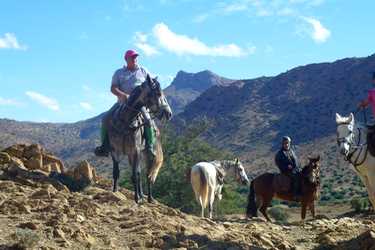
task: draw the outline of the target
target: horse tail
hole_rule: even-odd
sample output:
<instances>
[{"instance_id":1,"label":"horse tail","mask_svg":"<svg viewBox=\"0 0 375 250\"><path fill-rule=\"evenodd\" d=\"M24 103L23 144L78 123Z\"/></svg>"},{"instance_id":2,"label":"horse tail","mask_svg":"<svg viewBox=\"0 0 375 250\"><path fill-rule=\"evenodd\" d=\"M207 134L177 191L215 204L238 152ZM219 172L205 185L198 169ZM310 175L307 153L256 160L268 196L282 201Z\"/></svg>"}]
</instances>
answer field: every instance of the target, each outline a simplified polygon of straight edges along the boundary
<instances>
[{"instance_id":1,"label":"horse tail","mask_svg":"<svg viewBox=\"0 0 375 250\"><path fill-rule=\"evenodd\" d=\"M208 189L209 189L208 185L208 181L206 176L201 167L199 168L200 180L200 195L203 208L205 208L207 207L208 199Z\"/></svg>"},{"instance_id":2,"label":"horse tail","mask_svg":"<svg viewBox=\"0 0 375 250\"><path fill-rule=\"evenodd\" d=\"M161 143L159 139L158 140L157 138L155 148L156 146L156 155L149 171L148 177L151 183L154 184L157 177L159 171L162 166L163 162L163 153Z\"/></svg>"},{"instance_id":3,"label":"horse tail","mask_svg":"<svg viewBox=\"0 0 375 250\"><path fill-rule=\"evenodd\" d=\"M254 180L253 180L250 185L250 191L248 197L247 214L248 217L257 217L257 207L255 199L254 182Z\"/></svg>"}]
</instances>

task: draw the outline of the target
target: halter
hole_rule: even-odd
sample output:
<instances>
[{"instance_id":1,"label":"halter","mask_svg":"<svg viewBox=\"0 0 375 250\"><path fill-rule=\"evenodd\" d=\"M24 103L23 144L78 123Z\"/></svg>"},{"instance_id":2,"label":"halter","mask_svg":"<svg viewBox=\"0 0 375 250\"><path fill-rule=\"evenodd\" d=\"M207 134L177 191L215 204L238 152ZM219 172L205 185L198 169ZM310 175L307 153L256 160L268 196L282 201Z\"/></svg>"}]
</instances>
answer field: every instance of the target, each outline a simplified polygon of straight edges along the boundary
<instances>
[{"instance_id":1,"label":"halter","mask_svg":"<svg viewBox=\"0 0 375 250\"><path fill-rule=\"evenodd\" d=\"M353 142L350 141L346 139L346 137L339 138L338 137L337 142L340 146L340 144L346 142L349 146L349 153L344 159L350 163L357 169L357 167L363 164L367 158L368 149L367 146L367 142L362 144L361 143L361 133L362 135L361 129L358 125L357 127L358 133L359 134L358 139L357 145L353 145ZM362 160L359 163L358 161L364 149L365 146L365 154ZM354 161L352 159L353 155L357 152L358 152L357 156ZM342 123L338 125L347 125L350 123ZM353 138L355 138L353 130L349 133L353 134Z\"/></svg>"}]
</instances>

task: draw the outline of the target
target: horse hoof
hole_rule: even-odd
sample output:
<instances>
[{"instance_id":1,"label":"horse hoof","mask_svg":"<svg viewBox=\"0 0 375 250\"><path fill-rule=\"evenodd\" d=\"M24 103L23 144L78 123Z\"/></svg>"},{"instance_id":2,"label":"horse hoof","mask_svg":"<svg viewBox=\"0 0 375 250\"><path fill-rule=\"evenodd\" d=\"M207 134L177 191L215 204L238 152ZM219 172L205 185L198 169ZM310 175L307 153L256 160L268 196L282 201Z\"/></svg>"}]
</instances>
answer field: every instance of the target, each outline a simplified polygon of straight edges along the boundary
<instances>
[{"instance_id":1,"label":"horse hoof","mask_svg":"<svg viewBox=\"0 0 375 250\"><path fill-rule=\"evenodd\" d=\"M113 192L117 192L118 191L118 187L116 186L117 187L113 187Z\"/></svg>"},{"instance_id":2,"label":"horse hoof","mask_svg":"<svg viewBox=\"0 0 375 250\"><path fill-rule=\"evenodd\" d=\"M152 197L148 197L148 203L155 203L155 199Z\"/></svg>"}]
</instances>

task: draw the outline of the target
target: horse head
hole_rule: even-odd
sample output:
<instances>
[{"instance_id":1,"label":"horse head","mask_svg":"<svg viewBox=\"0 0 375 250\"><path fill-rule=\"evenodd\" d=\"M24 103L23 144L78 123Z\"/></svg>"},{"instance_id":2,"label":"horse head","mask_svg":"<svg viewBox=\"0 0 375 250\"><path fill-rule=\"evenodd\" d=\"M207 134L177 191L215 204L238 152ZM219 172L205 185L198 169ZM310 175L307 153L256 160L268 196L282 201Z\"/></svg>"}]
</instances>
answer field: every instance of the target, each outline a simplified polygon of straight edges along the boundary
<instances>
[{"instance_id":1,"label":"horse head","mask_svg":"<svg viewBox=\"0 0 375 250\"><path fill-rule=\"evenodd\" d=\"M319 155L315 157L310 156L308 157L309 163L304 167L303 171L303 175L308 179L310 183L315 184L319 184L320 180L320 155Z\"/></svg>"},{"instance_id":2,"label":"horse head","mask_svg":"<svg viewBox=\"0 0 375 250\"><path fill-rule=\"evenodd\" d=\"M235 160L234 170L235 168L235 177L238 182L243 184L244 185L249 185L249 183L250 183L244 168L242 164L237 157Z\"/></svg>"},{"instance_id":3,"label":"horse head","mask_svg":"<svg viewBox=\"0 0 375 250\"><path fill-rule=\"evenodd\" d=\"M133 92L140 92L137 94L132 94L128 101L129 105L134 106L145 106L149 109L151 113L155 114L157 118L161 120L164 118L167 120L170 120L172 116L172 111L157 79L158 78L151 78L150 75L147 75L146 79L140 86L136 88Z\"/></svg>"},{"instance_id":4,"label":"horse head","mask_svg":"<svg viewBox=\"0 0 375 250\"><path fill-rule=\"evenodd\" d=\"M353 143L354 139L354 134L353 132L355 123L354 120L354 116L352 112L349 117L343 117L336 113L337 134L337 143L339 147L340 151L340 153L344 155L346 157L348 157L350 152L350 148Z\"/></svg>"}]
</instances>

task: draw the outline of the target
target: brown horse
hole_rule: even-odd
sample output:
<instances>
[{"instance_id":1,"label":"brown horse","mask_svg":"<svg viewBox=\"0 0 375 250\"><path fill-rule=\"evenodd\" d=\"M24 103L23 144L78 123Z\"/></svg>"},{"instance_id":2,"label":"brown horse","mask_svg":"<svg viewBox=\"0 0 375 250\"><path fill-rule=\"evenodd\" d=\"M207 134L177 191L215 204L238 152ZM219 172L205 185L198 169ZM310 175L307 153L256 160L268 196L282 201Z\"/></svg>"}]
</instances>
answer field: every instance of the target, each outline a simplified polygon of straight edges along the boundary
<instances>
[{"instance_id":1,"label":"brown horse","mask_svg":"<svg viewBox=\"0 0 375 250\"><path fill-rule=\"evenodd\" d=\"M258 208L268 221L271 221L267 214L267 209L271 204L271 202L274 197L280 199L290 201L296 201L289 187L291 182L287 179L288 185L287 191L279 191L283 189L280 184L283 178L288 178L281 174L266 173L254 179L251 183L248 199L247 214L249 218L258 216L257 215ZM314 219L315 217L315 213L314 200L317 199L320 181L319 177L320 167L320 156L313 158L309 157L309 163L303 169L300 175L300 180L302 195L301 199L297 201L301 202L301 217L303 221L305 219L307 206L309 208Z\"/></svg>"}]
</instances>

